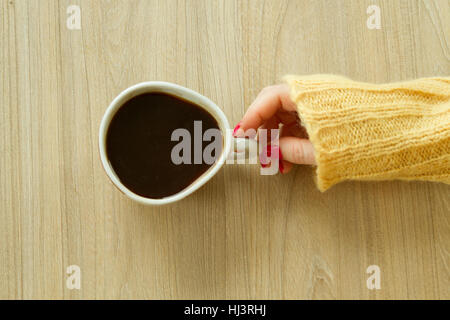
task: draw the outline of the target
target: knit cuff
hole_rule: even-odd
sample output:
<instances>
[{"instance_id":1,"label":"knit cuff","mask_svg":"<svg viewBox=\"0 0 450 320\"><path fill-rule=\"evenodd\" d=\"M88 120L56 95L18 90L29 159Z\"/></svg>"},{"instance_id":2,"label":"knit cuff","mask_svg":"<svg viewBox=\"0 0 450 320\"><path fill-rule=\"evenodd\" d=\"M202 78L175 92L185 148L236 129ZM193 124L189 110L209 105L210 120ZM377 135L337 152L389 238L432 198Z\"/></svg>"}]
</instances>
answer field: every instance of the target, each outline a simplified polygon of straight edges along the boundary
<instances>
[{"instance_id":1,"label":"knit cuff","mask_svg":"<svg viewBox=\"0 0 450 320\"><path fill-rule=\"evenodd\" d=\"M291 98L297 105L299 116L308 133L310 140L314 146L317 165L316 180L319 190L324 191L342 180L388 180L392 179L441 181L450 184L450 78L421 79L407 82L387 84L372 84L353 81L347 78L333 75L313 75L311 76L288 76L284 78L291 88Z\"/></svg>"}]
</instances>

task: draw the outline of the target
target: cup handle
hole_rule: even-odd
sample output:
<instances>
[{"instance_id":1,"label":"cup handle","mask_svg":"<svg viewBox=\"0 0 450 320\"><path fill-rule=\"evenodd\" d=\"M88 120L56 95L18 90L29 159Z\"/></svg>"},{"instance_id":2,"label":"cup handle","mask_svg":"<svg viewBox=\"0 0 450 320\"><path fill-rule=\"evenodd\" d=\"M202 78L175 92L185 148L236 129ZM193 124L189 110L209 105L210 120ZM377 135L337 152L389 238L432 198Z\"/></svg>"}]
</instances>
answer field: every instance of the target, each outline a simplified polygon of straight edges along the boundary
<instances>
[{"instance_id":1,"label":"cup handle","mask_svg":"<svg viewBox=\"0 0 450 320\"><path fill-rule=\"evenodd\" d=\"M233 150L232 152L233 158L240 159L248 159L250 163L257 163L258 153L258 141L254 139L246 138L241 138L233 137Z\"/></svg>"}]
</instances>

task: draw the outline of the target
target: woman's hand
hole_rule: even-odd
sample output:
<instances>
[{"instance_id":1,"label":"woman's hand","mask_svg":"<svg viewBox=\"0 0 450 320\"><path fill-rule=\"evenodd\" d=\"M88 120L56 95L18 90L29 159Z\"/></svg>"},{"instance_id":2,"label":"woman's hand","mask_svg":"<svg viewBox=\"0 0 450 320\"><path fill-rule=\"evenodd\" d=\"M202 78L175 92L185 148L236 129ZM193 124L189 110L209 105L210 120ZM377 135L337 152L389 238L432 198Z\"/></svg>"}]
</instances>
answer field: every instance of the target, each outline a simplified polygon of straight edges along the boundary
<instances>
[{"instance_id":1,"label":"woman's hand","mask_svg":"<svg viewBox=\"0 0 450 320\"><path fill-rule=\"evenodd\" d=\"M279 158L280 162L279 167L281 173L288 173L292 168L293 164L307 164L312 165L316 164L313 146L309 140L305 128L300 124L295 103L290 99L288 86L284 84L266 87L262 90L253 102L242 119L234 130L234 136L239 137L244 137L246 130L252 129L256 130L261 129L278 129L280 124L282 125L279 140ZM275 137L268 137L267 141L272 141ZM272 152L276 152L276 147L271 147Z\"/></svg>"}]
</instances>

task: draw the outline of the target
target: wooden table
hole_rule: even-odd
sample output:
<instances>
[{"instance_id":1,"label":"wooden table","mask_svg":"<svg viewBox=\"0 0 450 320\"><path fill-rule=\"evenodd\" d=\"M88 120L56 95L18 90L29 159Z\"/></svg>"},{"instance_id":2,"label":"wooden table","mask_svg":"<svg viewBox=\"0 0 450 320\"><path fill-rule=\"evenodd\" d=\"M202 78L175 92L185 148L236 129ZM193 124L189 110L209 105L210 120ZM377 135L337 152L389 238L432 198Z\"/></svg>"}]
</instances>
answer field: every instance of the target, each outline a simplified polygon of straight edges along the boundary
<instances>
[{"instance_id":1,"label":"wooden table","mask_svg":"<svg viewBox=\"0 0 450 320\"><path fill-rule=\"evenodd\" d=\"M175 82L208 96L220 106L233 124L238 122L252 100L263 87L278 82L284 74L335 73L370 82L387 82L434 75L450 75L450 5L449 1L361 1L357 0L289 1L177 1L1 0L0 242L0 299L56 298L237 299L243 298L278 299L360 298L365 299L420 298L449 298L450 233L449 186L423 182L343 183L322 194L314 186L312 168L298 167L287 176L261 176L257 165L227 165L207 185L185 200L167 207L147 207L134 203L115 189L103 171L98 155L98 131L101 118L110 101L125 88L141 81L160 80ZM378 4L381 10L381 29L368 29L366 22L370 15L365 12L370 4ZM380 266L381 290L369 290L366 285L369 265ZM66 285L69 265L80 266L82 288L70 290ZM78 5L81 10L81 30L67 28L68 5Z\"/></svg>"}]
</instances>

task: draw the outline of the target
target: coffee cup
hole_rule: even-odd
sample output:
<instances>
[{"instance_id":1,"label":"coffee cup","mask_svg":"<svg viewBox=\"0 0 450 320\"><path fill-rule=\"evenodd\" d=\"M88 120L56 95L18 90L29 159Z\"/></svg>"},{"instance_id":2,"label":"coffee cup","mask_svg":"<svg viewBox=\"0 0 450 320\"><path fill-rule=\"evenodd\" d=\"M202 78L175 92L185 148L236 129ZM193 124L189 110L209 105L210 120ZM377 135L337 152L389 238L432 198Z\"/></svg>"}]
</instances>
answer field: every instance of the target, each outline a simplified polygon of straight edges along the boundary
<instances>
[{"instance_id":1,"label":"coffee cup","mask_svg":"<svg viewBox=\"0 0 450 320\"><path fill-rule=\"evenodd\" d=\"M227 159L234 158L243 159L249 156L249 150L257 150L257 142L253 139L235 138L232 134L228 119L220 108L216 104L206 97L195 91L173 83L157 81L150 81L137 84L122 91L111 103L108 107L101 121L99 132L99 149L101 161L106 173L115 186L128 197L133 200L145 205L163 205L175 202L184 198L196 191L213 177L221 168L226 163ZM216 120L223 138L223 144L221 153L211 167L184 189L174 194L161 198L151 198L140 195L134 192L123 183L115 171L108 156L107 149L107 136L110 125L113 118L126 102L135 97L147 93L162 93L176 97L192 103L203 109ZM153 108L149 104L147 108Z\"/></svg>"}]
</instances>

